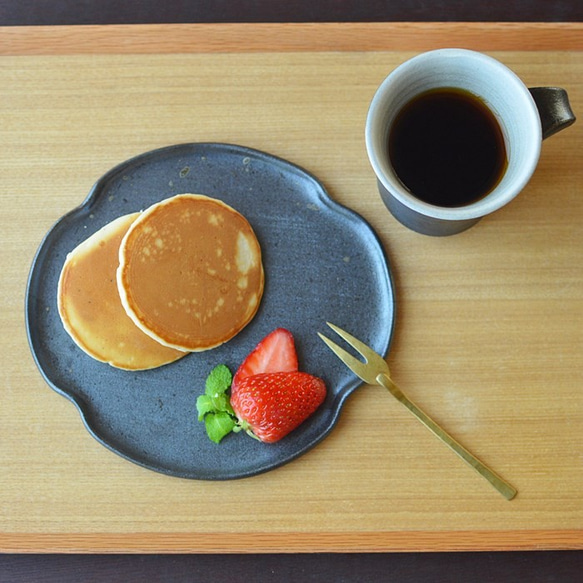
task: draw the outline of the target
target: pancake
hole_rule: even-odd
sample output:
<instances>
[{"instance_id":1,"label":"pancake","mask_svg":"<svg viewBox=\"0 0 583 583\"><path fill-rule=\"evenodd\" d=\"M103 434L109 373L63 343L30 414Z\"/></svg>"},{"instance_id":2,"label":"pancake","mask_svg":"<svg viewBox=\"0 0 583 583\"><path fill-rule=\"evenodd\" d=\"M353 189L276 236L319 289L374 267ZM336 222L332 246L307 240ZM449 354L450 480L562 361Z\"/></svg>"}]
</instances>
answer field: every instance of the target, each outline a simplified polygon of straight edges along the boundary
<instances>
[{"instance_id":1,"label":"pancake","mask_svg":"<svg viewBox=\"0 0 583 583\"><path fill-rule=\"evenodd\" d=\"M172 362L185 355L185 353L163 346L141 331L127 315L121 303L116 283L116 271L118 266L119 246L128 228L140 214L134 213L119 218L106 225L69 253L62 269L58 286L58 309L65 329L80 348L94 358L118 368L130 370L150 369Z\"/></svg>"},{"instance_id":2,"label":"pancake","mask_svg":"<svg viewBox=\"0 0 583 583\"><path fill-rule=\"evenodd\" d=\"M130 227L120 246L117 280L121 301L127 313L138 327L157 341L167 346L186 351L204 351L220 345L234 337L252 320L259 306L263 291L264 277L260 246L249 222L237 211L221 201L197 194L180 194L155 204L143 212Z\"/></svg>"}]
</instances>

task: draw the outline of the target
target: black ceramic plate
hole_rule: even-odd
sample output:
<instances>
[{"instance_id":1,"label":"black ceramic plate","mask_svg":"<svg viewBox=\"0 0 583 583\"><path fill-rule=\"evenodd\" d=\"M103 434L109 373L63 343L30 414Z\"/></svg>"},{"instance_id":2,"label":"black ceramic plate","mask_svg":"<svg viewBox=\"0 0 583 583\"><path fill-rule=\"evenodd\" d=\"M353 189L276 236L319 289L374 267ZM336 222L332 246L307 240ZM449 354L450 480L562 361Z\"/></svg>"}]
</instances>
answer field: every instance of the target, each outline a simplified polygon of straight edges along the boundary
<instances>
[{"instance_id":1,"label":"black ceramic plate","mask_svg":"<svg viewBox=\"0 0 583 583\"><path fill-rule=\"evenodd\" d=\"M320 183L312 176L293 164L261 152L238 146L212 143L177 145L142 154L110 170L95 185L82 205L60 219L43 240L33 263L27 288L26 317L29 340L36 363L49 385L76 405L88 430L98 441L123 457L152 470L179 477L212 480L240 478L268 471L296 458L320 442L333 429L347 396L362 383L333 355L316 334L327 329L327 319L350 332L384 355L388 349L394 323L394 298L389 267L376 234L360 216L331 200ZM223 200L248 218L262 246L266 280L261 306L253 321L233 340L214 350L190 354L177 362L149 371L125 372L91 359L74 344L61 325L56 302L58 277L67 253L83 240L116 217L145 208L162 199L184 192L201 193ZM262 444L243 434L230 434L217 446L206 437L204 424L197 421L195 404L210 369L223 362L233 370L267 333L279 326L289 329L295 336L301 369L324 378L329 396L316 414L277 444Z\"/></svg>"}]
</instances>

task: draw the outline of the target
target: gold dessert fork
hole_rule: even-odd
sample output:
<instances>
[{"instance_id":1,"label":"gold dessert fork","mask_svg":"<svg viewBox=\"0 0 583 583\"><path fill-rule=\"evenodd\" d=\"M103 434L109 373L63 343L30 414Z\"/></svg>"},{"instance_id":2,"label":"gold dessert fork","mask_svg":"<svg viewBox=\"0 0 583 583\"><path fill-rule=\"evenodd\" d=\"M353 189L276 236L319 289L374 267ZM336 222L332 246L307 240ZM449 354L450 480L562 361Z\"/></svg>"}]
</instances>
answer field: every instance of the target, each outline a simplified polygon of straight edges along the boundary
<instances>
[{"instance_id":1,"label":"gold dessert fork","mask_svg":"<svg viewBox=\"0 0 583 583\"><path fill-rule=\"evenodd\" d=\"M402 392L391 379L388 365L382 357L365 344L348 333L327 321L328 326L365 358L364 362L353 356L321 333L317 333L320 337L345 365L364 381L369 384L383 386L420 421L460 457L483 477L508 500L512 500L518 491L509 484L467 450L435 422L407 397Z\"/></svg>"}]
</instances>

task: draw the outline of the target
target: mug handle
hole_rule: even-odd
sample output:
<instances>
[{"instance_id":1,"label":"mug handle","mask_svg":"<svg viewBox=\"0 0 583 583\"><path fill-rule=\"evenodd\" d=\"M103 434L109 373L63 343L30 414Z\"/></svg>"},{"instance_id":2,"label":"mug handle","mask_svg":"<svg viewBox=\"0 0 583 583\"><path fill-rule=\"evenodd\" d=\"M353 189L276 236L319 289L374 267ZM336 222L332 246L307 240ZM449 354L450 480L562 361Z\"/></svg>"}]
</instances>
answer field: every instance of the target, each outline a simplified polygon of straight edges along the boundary
<instances>
[{"instance_id":1,"label":"mug handle","mask_svg":"<svg viewBox=\"0 0 583 583\"><path fill-rule=\"evenodd\" d=\"M542 138L545 139L554 134L571 125L575 122L576 118L571 108L567 92L563 89L558 87L534 87L529 89L537 107L541 121L542 127Z\"/></svg>"}]
</instances>

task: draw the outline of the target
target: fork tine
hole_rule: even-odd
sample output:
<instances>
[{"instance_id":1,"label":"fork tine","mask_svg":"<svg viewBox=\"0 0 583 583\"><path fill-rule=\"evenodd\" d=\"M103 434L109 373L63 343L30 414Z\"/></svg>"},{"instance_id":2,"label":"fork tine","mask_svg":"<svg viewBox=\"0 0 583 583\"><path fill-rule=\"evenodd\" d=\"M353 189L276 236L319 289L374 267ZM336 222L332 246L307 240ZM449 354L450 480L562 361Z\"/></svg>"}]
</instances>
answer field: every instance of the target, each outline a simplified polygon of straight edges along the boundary
<instances>
[{"instance_id":1,"label":"fork tine","mask_svg":"<svg viewBox=\"0 0 583 583\"><path fill-rule=\"evenodd\" d=\"M329 327L333 330L344 340L356 350L364 357L366 362L373 366L376 370L377 375L382 372L387 374L389 373L388 366L383 358L363 342L359 340L347 332L335 325L329 322L326 322Z\"/></svg>"},{"instance_id":2,"label":"fork tine","mask_svg":"<svg viewBox=\"0 0 583 583\"><path fill-rule=\"evenodd\" d=\"M318 332L318 335L335 354L341 361L359 377L367 383L374 383L375 375L371 373L369 366L358 359L339 346L334 342L322 334Z\"/></svg>"}]
</instances>

